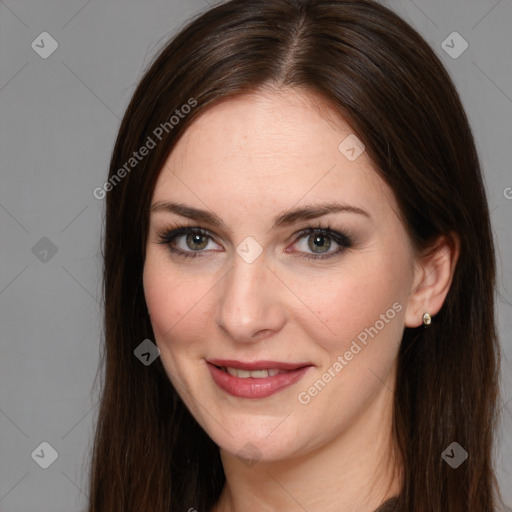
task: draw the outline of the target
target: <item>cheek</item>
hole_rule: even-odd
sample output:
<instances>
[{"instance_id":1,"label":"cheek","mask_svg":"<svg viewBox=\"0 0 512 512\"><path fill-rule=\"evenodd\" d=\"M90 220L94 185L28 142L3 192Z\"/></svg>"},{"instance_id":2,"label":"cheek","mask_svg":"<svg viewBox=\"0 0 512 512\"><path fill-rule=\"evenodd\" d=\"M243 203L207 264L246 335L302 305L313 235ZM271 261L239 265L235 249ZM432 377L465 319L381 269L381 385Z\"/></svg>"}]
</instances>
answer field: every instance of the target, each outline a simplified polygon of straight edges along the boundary
<instances>
[{"instance_id":1,"label":"cheek","mask_svg":"<svg viewBox=\"0 0 512 512\"><path fill-rule=\"evenodd\" d=\"M395 361L403 330L404 298L406 294L406 283L395 262L374 257L371 265L350 265L350 271L342 270L326 282L317 282L317 286L307 285L307 295L304 300L322 321L312 321L312 314L302 316L302 329L323 353L321 358L322 372L303 384L299 401L309 399L320 410L325 410L332 424L336 424L361 413L374 397L382 390ZM333 410L332 406L335 402L341 404L339 409ZM385 385L390 389L393 383L389 382Z\"/></svg>"},{"instance_id":2,"label":"cheek","mask_svg":"<svg viewBox=\"0 0 512 512\"><path fill-rule=\"evenodd\" d=\"M171 272L169 263L163 259L148 255L145 265L143 279L145 296L157 344L162 345L167 349L179 347L180 340L186 339L188 347L199 337L203 325L205 298L211 286L208 281L180 272ZM177 340L171 345L168 341ZM182 335L186 332L186 336Z\"/></svg>"},{"instance_id":3,"label":"cheek","mask_svg":"<svg viewBox=\"0 0 512 512\"><path fill-rule=\"evenodd\" d=\"M301 298L309 307L309 315L303 315L304 326L308 325L311 336L316 332L314 338L319 339L327 351L344 350L346 345L350 346L351 341L359 335L364 339L365 329L369 329L377 323L379 330L391 331L390 324L399 324L394 328L395 338L400 331L400 318L398 310L402 310L403 293L404 287L391 262L374 260L371 265L351 265L343 268L339 271L316 281L314 285L310 282L301 284ZM312 311L316 319L312 320ZM386 325L384 330L382 321ZM385 317L383 321L381 315Z\"/></svg>"}]
</instances>

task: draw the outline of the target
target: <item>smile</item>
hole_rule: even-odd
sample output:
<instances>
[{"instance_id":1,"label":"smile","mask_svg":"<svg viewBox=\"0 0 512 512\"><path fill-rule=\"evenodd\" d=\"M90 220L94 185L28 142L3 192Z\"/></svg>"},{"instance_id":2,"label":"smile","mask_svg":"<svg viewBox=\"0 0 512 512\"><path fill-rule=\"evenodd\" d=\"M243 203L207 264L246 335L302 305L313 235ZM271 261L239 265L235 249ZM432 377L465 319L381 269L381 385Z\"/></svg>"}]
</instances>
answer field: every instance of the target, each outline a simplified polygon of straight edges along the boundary
<instances>
[{"instance_id":1,"label":"smile","mask_svg":"<svg viewBox=\"0 0 512 512\"><path fill-rule=\"evenodd\" d=\"M256 363L245 363L226 361L213 360L206 363L214 382L219 388L231 395L240 398L259 399L268 397L295 383L302 378L313 365L307 364L297 365L285 363L260 362Z\"/></svg>"},{"instance_id":2,"label":"smile","mask_svg":"<svg viewBox=\"0 0 512 512\"><path fill-rule=\"evenodd\" d=\"M277 375L277 374L286 372L286 370L280 370L275 368L259 370L251 371L244 370L231 367L221 367L221 369L227 373L233 376L241 378L263 378Z\"/></svg>"}]
</instances>

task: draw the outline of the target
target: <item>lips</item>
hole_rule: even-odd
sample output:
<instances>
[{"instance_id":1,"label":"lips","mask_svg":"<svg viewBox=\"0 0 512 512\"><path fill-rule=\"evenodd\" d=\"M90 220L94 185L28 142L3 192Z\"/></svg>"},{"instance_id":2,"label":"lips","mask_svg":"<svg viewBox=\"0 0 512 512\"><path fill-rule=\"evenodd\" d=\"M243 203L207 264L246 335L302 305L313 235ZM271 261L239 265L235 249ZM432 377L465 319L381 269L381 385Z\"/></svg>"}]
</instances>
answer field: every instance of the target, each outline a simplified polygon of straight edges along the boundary
<instances>
[{"instance_id":1,"label":"lips","mask_svg":"<svg viewBox=\"0 0 512 512\"><path fill-rule=\"evenodd\" d=\"M301 363L288 363L264 360L253 362L244 362L233 360L210 359L208 362L218 367L229 367L249 371L255 371L268 369L289 370L295 370L311 364L307 362Z\"/></svg>"},{"instance_id":2,"label":"lips","mask_svg":"<svg viewBox=\"0 0 512 512\"><path fill-rule=\"evenodd\" d=\"M212 359L207 362L207 366L217 386L233 396L244 398L265 398L297 382L313 366L308 363L288 363L272 361L242 362L241 361Z\"/></svg>"}]
</instances>

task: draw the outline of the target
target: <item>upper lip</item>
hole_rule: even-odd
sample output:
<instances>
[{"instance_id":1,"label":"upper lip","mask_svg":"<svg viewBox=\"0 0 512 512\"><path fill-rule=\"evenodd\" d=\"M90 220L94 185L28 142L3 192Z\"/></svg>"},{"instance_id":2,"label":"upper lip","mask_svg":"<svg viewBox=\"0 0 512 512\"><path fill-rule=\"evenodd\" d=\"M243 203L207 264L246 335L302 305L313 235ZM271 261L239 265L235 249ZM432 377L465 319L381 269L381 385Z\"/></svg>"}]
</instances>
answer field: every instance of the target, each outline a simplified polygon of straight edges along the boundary
<instances>
[{"instance_id":1,"label":"upper lip","mask_svg":"<svg viewBox=\"0 0 512 512\"><path fill-rule=\"evenodd\" d=\"M210 359L206 361L218 367L228 367L250 371L254 371L268 369L293 370L312 365L309 363L289 363L273 361L263 360L251 362L245 362L234 360Z\"/></svg>"}]
</instances>

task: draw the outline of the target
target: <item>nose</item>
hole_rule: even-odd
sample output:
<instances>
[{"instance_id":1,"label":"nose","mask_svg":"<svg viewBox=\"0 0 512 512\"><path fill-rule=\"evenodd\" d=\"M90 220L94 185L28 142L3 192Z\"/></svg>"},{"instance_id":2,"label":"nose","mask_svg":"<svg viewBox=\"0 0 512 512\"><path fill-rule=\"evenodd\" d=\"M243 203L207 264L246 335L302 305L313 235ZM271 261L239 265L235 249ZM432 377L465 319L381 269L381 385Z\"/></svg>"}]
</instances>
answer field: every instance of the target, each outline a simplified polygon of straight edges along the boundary
<instances>
[{"instance_id":1,"label":"nose","mask_svg":"<svg viewBox=\"0 0 512 512\"><path fill-rule=\"evenodd\" d=\"M246 342L253 342L272 335L280 331L287 321L287 310L278 292L282 285L267 265L262 254L255 262L248 263L237 256L232 269L226 276L219 289L219 296L216 319L217 325L235 341Z\"/></svg>"}]
</instances>

